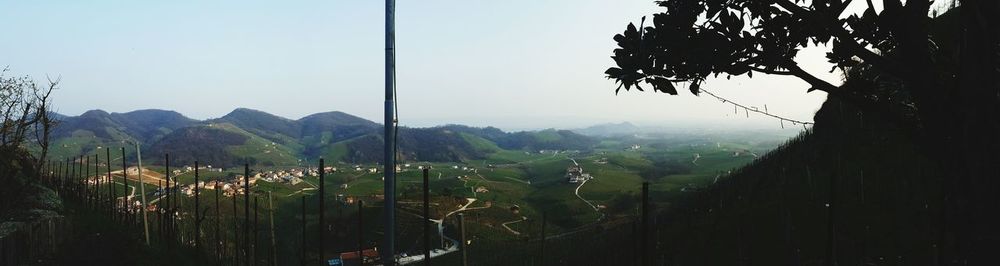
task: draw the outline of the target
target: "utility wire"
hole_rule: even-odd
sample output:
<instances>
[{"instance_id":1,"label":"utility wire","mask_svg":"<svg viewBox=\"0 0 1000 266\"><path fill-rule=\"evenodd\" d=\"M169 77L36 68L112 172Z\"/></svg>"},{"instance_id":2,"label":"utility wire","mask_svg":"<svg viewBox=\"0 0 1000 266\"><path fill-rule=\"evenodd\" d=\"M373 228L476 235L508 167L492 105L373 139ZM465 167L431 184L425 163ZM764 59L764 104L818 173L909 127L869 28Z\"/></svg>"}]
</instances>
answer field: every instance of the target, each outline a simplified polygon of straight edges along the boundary
<instances>
[{"instance_id":1,"label":"utility wire","mask_svg":"<svg viewBox=\"0 0 1000 266\"><path fill-rule=\"evenodd\" d=\"M757 108L752 108L738 103L722 97L715 94L703 88L699 88L699 91L709 95L725 103L730 103L737 107L742 108L748 113L753 112L765 115L774 118L778 119L783 122L785 121L793 123L793 125L799 124L806 125L813 125L815 122L809 122L786 118L781 116L777 115L771 113L766 110L762 111Z\"/></svg>"}]
</instances>

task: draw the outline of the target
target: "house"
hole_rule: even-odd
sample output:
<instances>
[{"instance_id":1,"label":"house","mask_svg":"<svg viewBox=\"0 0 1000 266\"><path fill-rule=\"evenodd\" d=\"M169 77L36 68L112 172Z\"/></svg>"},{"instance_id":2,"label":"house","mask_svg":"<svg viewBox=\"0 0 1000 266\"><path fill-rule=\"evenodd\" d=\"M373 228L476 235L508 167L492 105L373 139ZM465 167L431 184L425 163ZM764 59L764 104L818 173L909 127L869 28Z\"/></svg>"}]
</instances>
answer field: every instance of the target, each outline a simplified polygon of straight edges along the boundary
<instances>
[{"instance_id":1,"label":"house","mask_svg":"<svg viewBox=\"0 0 1000 266\"><path fill-rule=\"evenodd\" d=\"M577 183L589 180L593 178L590 174L583 173L583 168L578 165L573 165L567 168L566 178L569 183Z\"/></svg>"},{"instance_id":2,"label":"house","mask_svg":"<svg viewBox=\"0 0 1000 266\"><path fill-rule=\"evenodd\" d=\"M373 168L369 168L368 171L370 173L376 173L378 172L378 168L372 167Z\"/></svg>"},{"instance_id":3,"label":"house","mask_svg":"<svg viewBox=\"0 0 1000 266\"><path fill-rule=\"evenodd\" d=\"M348 189L349 185L348 187L348 184L344 183L346 184L341 184L340 187L342 189Z\"/></svg>"},{"instance_id":4,"label":"house","mask_svg":"<svg viewBox=\"0 0 1000 266\"><path fill-rule=\"evenodd\" d=\"M476 194L477 193L486 193L490 191L485 187L483 186L480 186L475 189Z\"/></svg>"}]
</instances>

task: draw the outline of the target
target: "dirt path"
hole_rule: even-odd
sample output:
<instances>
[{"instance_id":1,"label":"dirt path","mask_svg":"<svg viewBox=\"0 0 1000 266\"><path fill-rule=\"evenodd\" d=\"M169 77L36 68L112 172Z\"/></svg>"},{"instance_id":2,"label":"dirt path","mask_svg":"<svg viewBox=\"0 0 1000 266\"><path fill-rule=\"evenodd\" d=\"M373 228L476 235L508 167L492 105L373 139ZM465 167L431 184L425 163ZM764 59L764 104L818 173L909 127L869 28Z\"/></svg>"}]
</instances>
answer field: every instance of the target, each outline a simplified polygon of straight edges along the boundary
<instances>
[{"instance_id":1,"label":"dirt path","mask_svg":"<svg viewBox=\"0 0 1000 266\"><path fill-rule=\"evenodd\" d=\"M520 235L520 232L514 230L507 225L512 224L522 222L526 220L526 217L522 217L522 219L513 221L506 222L502 223L502 227L509 231L513 234L516 235Z\"/></svg>"}]
</instances>

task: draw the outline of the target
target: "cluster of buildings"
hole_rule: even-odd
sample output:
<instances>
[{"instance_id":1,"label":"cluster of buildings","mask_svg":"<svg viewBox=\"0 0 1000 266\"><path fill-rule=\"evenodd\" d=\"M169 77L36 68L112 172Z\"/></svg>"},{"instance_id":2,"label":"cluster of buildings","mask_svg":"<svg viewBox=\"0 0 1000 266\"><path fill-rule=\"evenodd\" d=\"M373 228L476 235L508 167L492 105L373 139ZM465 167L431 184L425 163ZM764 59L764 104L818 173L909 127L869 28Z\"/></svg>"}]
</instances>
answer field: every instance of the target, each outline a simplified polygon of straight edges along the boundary
<instances>
[{"instance_id":1,"label":"cluster of buildings","mask_svg":"<svg viewBox=\"0 0 1000 266\"><path fill-rule=\"evenodd\" d=\"M172 170L171 172L174 176L179 175L185 173L194 171L195 168L191 166L186 165L178 169ZM207 165L203 166L199 166L198 169L203 171L216 172L222 172L225 170L222 168L215 168L211 165ZM138 170L133 168L135 167L131 167L127 170L129 170L129 174L138 174L132 172Z\"/></svg>"},{"instance_id":2,"label":"cluster of buildings","mask_svg":"<svg viewBox=\"0 0 1000 266\"><path fill-rule=\"evenodd\" d=\"M585 181L592 179L592 175L583 172L583 168L575 164L567 168L566 173L566 178L569 183L577 183Z\"/></svg>"},{"instance_id":3,"label":"cluster of buildings","mask_svg":"<svg viewBox=\"0 0 1000 266\"><path fill-rule=\"evenodd\" d=\"M230 180L222 180L200 181L195 184L191 184L185 185L180 188L181 193L188 196L194 196L195 188L202 191L219 189L226 196L230 196L241 195L245 193L245 189L243 181L243 176L239 175ZM252 187L261 178L257 177L252 177L247 180Z\"/></svg>"}]
</instances>

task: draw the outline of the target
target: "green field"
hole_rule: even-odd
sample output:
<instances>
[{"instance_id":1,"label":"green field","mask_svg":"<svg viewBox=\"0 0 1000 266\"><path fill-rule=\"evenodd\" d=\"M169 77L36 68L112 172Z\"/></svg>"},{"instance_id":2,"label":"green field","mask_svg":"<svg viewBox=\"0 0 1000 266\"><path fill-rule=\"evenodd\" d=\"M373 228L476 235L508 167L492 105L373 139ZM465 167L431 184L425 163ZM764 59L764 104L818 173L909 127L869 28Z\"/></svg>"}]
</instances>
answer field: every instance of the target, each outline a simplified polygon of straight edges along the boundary
<instances>
[{"instance_id":1,"label":"green field","mask_svg":"<svg viewBox=\"0 0 1000 266\"><path fill-rule=\"evenodd\" d=\"M639 196L643 182L649 182L653 204L665 206L686 191L706 187L719 175L753 161L754 153L761 154L772 148L772 144L731 141L646 139L640 149L629 149L635 143L619 140L604 140L593 149L586 151L538 151L504 150L488 142L478 142L472 137L477 149L493 151L487 158L462 162L402 162L397 177L399 237L406 246L403 251L416 252L420 247L416 243L420 236L422 172L418 167L430 168L431 218L438 219L459 208L467 198L475 199L466 212L468 234L486 246L491 241L506 241L539 237L543 212L547 216L546 235L554 235L574 232L595 226L617 223L637 213ZM382 166L373 164L356 165L340 162L328 162L327 166L337 167L337 171L325 175L327 220L333 227L326 235L328 255L357 248L358 205L344 202L347 198L364 200L364 239L380 240L382 211L380 198L383 193ZM301 256L302 222L302 199L306 200L305 232L318 232L318 177L307 176L297 185L259 181L253 187L261 212L265 211L266 195L270 194L275 204L275 222L279 257L295 261ZM238 232L229 229L239 225L243 212L243 197L220 197L219 220L222 237L235 237ZM209 217L202 225L204 237L214 237L215 190L201 190L200 203ZM593 178L579 188L579 198L574 193L579 185L565 180L566 169L574 160ZM181 211L181 227L194 231L193 213L194 197L178 194ZM219 171L199 170L199 180L230 180L243 172L242 166ZM194 171L186 171L173 177L183 185L194 182ZM286 170L302 166L290 165L267 167L251 166L251 171ZM161 173L167 170L158 163L152 162L153 166L146 166L147 171ZM454 215L446 221L446 233L454 229ZM147 185L148 200L154 200L155 186ZM112 171L120 170L120 159L113 158ZM269 238L266 226L258 224L261 236ZM318 236L306 240L307 245L318 242ZM377 168L379 173L368 173L368 168ZM119 184L116 189L122 194L125 188ZM518 214L511 211L513 206L520 208ZM298 160L285 160L290 163L299 164ZM509 230L502 226L510 221ZM477 193L477 188L489 190ZM182 168L174 165L171 170Z\"/></svg>"}]
</instances>

